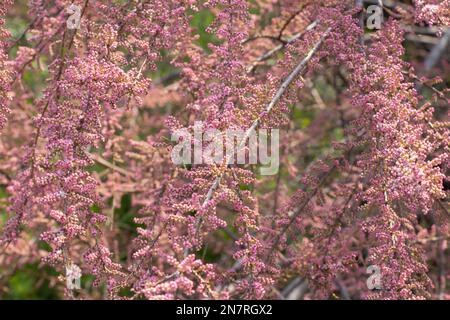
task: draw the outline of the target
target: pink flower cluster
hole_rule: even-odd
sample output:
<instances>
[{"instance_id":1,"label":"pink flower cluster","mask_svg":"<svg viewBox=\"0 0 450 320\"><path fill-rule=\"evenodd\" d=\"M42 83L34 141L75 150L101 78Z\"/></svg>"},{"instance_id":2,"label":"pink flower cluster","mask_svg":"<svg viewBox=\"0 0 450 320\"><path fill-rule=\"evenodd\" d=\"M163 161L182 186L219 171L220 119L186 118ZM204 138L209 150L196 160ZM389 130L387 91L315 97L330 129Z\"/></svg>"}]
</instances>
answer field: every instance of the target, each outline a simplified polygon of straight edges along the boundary
<instances>
[{"instance_id":1,"label":"pink flower cluster","mask_svg":"<svg viewBox=\"0 0 450 320\"><path fill-rule=\"evenodd\" d=\"M7 46L7 40L9 36L9 32L4 28L5 21L2 17L6 15L8 8L13 2L10 0L4 0L0 5L0 129L3 128L7 120L7 115L9 111L8 103L10 99L9 93L10 89L10 85L13 75L10 67L8 61L8 56L6 52Z\"/></svg>"},{"instance_id":2,"label":"pink flower cluster","mask_svg":"<svg viewBox=\"0 0 450 320\"><path fill-rule=\"evenodd\" d=\"M449 9L450 5L450 1L446 0L415 0L414 2L416 11L415 12L415 18L417 22L425 23L430 25L447 26L450 24L450 11Z\"/></svg>"},{"instance_id":3,"label":"pink flower cluster","mask_svg":"<svg viewBox=\"0 0 450 320\"><path fill-rule=\"evenodd\" d=\"M405 299L448 298L446 250L449 236L447 207L449 158L448 93L440 69L424 74L420 55L427 50L407 51L419 37L406 37L403 31L416 32L415 24L448 26L448 1L401 1L400 10L390 6L381 30L367 31L364 26L365 13L353 0L294 1L196 0L160 0L120 2L101 0L30 1L26 10L10 1L1 1L0 16L24 14L30 21L22 36L13 40L0 19L0 162L1 212L0 272L12 261L21 266L41 260L62 275L51 280L51 286L65 298L145 299ZM200 120L204 130L280 129L280 168L275 176L259 176L258 165L231 165L225 157L222 163L176 166L170 158L174 145L170 135L182 127L193 132ZM64 288L64 269L76 263L85 275L94 275L93 284L106 290L82 287L79 291ZM72 3L80 9L80 29L67 29L68 8ZM373 290L367 286L367 267L379 266L381 287ZM440 59L444 72L448 72L448 63ZM0 299L5 285L0 278Z\"/></svg>"}]
</instances>

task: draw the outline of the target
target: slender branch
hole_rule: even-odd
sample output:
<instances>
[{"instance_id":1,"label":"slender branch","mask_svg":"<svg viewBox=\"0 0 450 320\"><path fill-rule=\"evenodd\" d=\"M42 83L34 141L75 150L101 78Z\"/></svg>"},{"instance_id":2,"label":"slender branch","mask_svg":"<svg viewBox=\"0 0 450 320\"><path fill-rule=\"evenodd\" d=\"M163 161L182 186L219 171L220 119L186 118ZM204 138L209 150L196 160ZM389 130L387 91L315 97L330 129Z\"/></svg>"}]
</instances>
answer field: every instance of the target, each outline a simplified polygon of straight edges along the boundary
<instances>
[{"instance_id":1,"label":"slender branch","mask_svg":"<svg viewBox=\"0 0 450 320\"><path fill-rule=\"evenodd\" d=\"M251 37L250 37L242 41L241 44L244 45L250 42L260 39L267 39L280 42L283 44L284 44L288 41L282 39L281 37L266 35L256 35Z\"/></svg>"},{"instance_id":2,"label":"slender branch","mask_svg":"<svg viewBox=\"0 0 450 320\"><path fill-rule=\"evenodd\" d=\"M304 209L309 203L316 195L327 179L335 170L337 166L333 166L321 179L319 184L309 195L302 204L296 211L292 213L291 217L288 222L283 228L276 236L274 241L269 250L265 259L267 261L270 257L277 246L280 242L282 237L296 220L298 216L302 213Z\"/></svg>"},{"instance_id":3,"label":"slender branch","mask_svg":"<svg viewBox=\"0 0 450 320\"><path fill-rule=\"evenodd\" d=\"M448 46L450 41L450 29L447 29L447 30L444 35L440 40L433 48L429 55L427 57L424 63L425 65L425 69L427 72L431 70L439 61L441 57L444 53Z\"/></svg>"},{"instance_id":4,"label":"slender branch","mask_svg":"<svg viewBox=\"0 0 450 320\"><path fill-rule=\"evenodd\" d=\"M298 10L288 18L288 19L284 24L280 30L277 38L280 39L282 39L283 34L286 29L293 20L301 13L302 9Z\"/></svg>"},{"instance_id":5,"label":"slender branch","mask_svg":"<svg viewBox=\"0 0 450 320\"><path fill-rule=\"evenodd\" d=\"M305 68L307 64L318 50L331 31L331 28L328 28L314 46L308 53L306 56L295 68L284 81L270 102L265 109L265 114L269 113L279 101L290 85L298 76ZM202 205L202 208L206 208L206 207L212 198L215 192L218 188L221 182L223 175L223 173L216 178L208 191L205 199ZM260 123L262 117L258 117L246 131L238 146L238 150L239 149L244 146L247 140L251 134L256 128ZM196 222L197 226L197 231L200 227L202 222L202 217L198 217ZM230 155L226 160L226 165L230 164L231 158ZM190 249L185 249L185 257L189 254Z\"/></svg>"},{"instance_id":6,"label":"slender branch","mask_svg":"<svg viewBox=\"0 0 450 320\"><path fill-rule=\"evenodd\" d=\"M279 101L283 95L290 85L305 68L307 64L318 50L327 36L328 36L332 28L328 28L319 40L315 45L309 52L306 57L302 60L285 80L280 87L270 102L265 109L265 114L269 113ZM251 134L256 128L259 124L261 120L261 117L258 117L247 130L244 136L240 142L239 147L242 147ZM214 192L220 184L221 176L218 176L215 181L209 190L206 198L203 204L204 208L211 199ZM227 165L231 160L230 156L227 160Z\"/></svg>"},{"instance_id":7,"label":"slender branch","mask_svg":"<svg viewBox=\"0 0 450 320\"><path fill-rule=\"evenodd\" d=\"M125 176L131 176L131 173L126 170L115 165L109 162L98 154L90 154L90 157L100 164L108 168L118 172Z\"/></svg>"},{"instance_id":8,"label":"slender branch","mask_svg":"<svg viewBox=\"0 0 450 320\"><path fill-rule=\"evenodd\" d=\"M301 37L307 32L313 29L318 25L318 21L314 21L309 25L303 31L296 34L287 40L286 43L282 44L279 45L259 57L247 68L247 72L249 73L253 72L253 71L259 63L268 60L278 52L288 45L292 43Z\"/></svg>"}]
</instances>

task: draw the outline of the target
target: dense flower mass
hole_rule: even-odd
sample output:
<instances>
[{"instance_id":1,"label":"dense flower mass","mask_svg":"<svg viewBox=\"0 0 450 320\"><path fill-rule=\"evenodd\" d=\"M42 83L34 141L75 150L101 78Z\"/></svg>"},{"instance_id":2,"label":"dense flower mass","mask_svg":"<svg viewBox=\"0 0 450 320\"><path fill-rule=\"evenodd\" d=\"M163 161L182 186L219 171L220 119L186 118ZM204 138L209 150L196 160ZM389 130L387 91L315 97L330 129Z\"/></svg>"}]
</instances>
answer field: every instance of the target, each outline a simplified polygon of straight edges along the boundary
<instances>
[{"instance_id":1,"label":"dense flower mass","mask_svg":"<svg viewBox=\"0 0 450 320\"><path fill-rule=\"evenodd\" d=\"M5 20L0 18L0 84L0 128L3 128L7 119L7 114L9 113L9 109L8 105L10 85L12 78L11 70L8 64L8 56L5 51L7 46L7 40L9 36L8 30L4 28ZM0 5L0 16L6 15L7 11L9 5L11 5L11 1L4 0Z\"/></svg>"},{"instance_id":2,"label":"dense flower mass","mask_svg":"<svg viewBox=\"0 0 450 320\"><path fill-rule=\"evenodd\" d=\"M448 73L450 65L446 55L450 33L449 0L383 1L325 0L147 0L119 1L95 0L0 0L0 297L14 298L16 278L25 277L33 284L30 295L72 299L449 299L448 270L449 215L447 198L450 187L449 166ZM216 162L173 163L177 143L196 149L193 156L204 160L231 129L245 133L230 144L243 150L245 161L250 159L253 148L262 146L261 136L252 142L250 135L260 129L273 140L279 131L279 144L272 143L270 153L280 155L276 172L265 175L261 163L233 164L233 154L223 153ZM75 288L67 285L81 269L81 285ZM180 129L192 138L179 139ZM382 4L375 13L367 7ZM368 20L381 22L373 29Z\"/></svg>"}]
</instances>

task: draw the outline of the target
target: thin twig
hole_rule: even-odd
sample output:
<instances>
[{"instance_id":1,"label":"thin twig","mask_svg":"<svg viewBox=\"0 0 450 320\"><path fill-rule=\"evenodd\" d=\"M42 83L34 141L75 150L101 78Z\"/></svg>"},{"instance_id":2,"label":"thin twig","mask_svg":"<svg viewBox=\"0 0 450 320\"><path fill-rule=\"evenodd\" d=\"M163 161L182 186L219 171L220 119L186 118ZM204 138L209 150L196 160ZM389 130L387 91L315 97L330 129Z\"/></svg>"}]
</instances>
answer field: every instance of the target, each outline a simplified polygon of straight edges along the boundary
<instances>
[{"instance_id":1,"label":"thin twig","mask_svg":"<svg viewBox=\"0 0 450 320\"><path fill-rule=\"evenodd\" d=\"M301 61L284 81L270 102L265 109L265 114L269 113L279 101L290 85L298 76L305 68L307 64L318 50L324 41L326 37L330 34L332 28L328 28L302 61ZM209 202L212 198L215 192L218 188L221 182L223 175L223 173L217 177L210 188L202 205L202 208L206 208ZM262 117L258 117L246 131L238 146L238 150L244 145L251 134L256 128L260 123ZM198 230L202 222L202 217L199 216L196 222ZM230 155L226 160L226 165L230 164L231 158ZM190 250L186 248L185 252L185 256L187 256Z\"/></svg>"},{"instance_id":2,"label":"thin twig","mask_svg":"<svg viewBox=\"0 0 450 320\"><path fill-rule=\"evenodd\" d=\"M102 165L115 171L125 176L131 176L131 173L126 170L115 165L109 162L98 154L90 154L90 157L94 160Z\"/></svg>"},{"instance_id":3,"label":"thin twig","mask_svg":"<svg viewBox=\"0 0 450 320\"><path fill-rule=\"evenodd\" d=\"M305 30L294 35L292 37L287 40L285 44L281 44L277 46L271 50L258 57L247 69L247 73L251 73L256 67L259 63L268 60L278 52L301 37L307 32L313 29L319 24L316 20L309 25L305 28Z\"/></svg>"},{"instance_id":4,"label":"thin twig","mask_svg":"<svg viewBox=\"0 0 450 320\"><path fill-rule=\"evenodd\" d=\"M430 53L427 57L424 63L425 67L425 71L430 71L439 61L441 57L446 50L449 44L450 40L450 29L448 29L437 44L435 45Z\"/></svg>"}]
</instances>

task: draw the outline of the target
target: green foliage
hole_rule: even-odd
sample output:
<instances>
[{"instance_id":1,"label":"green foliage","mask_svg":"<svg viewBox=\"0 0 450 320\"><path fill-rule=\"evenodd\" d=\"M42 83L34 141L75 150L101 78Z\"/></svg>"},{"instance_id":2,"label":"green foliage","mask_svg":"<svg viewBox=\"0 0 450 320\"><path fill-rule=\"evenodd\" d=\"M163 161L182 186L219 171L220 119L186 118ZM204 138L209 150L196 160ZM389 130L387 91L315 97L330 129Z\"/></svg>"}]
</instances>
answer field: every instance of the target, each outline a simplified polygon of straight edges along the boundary
<instances>
[{"instance_id":1,"label":"green foliage","mask_svg":"<svg viewBox=\"0 0 450 320\"><path fill-rule=\"evenodd\" d=\"M191 24L192 27L195 28L195 33L199 35L199 39L197 42L198 45L202 47L205 51L210 52L208 45L211 43L215 44L219 44L220 42L215 35L206 31L206 30L211 24L215 18L214 14L208 10L200 10L202 11L196 12L192 15Z\"/></svg>"},{"instance_id":2,"label":"green foliage","mask_svg":"<svg viewBox=\"0 0 450 320\"><path fill-rule=\"evenodd\" d=\"M16 300L25 299L31 300L46 299L58 299L60 295L55 287L51 287L48 278L57 276L58 274L54 269L49 267L41 268L37 262L33 264L28 264L23 268L12 275L8 280L7 287L9 291L4 294L0 293L0 299ZM3 269L2 273L6 271Z\"/></svg>"}]
</instances>

